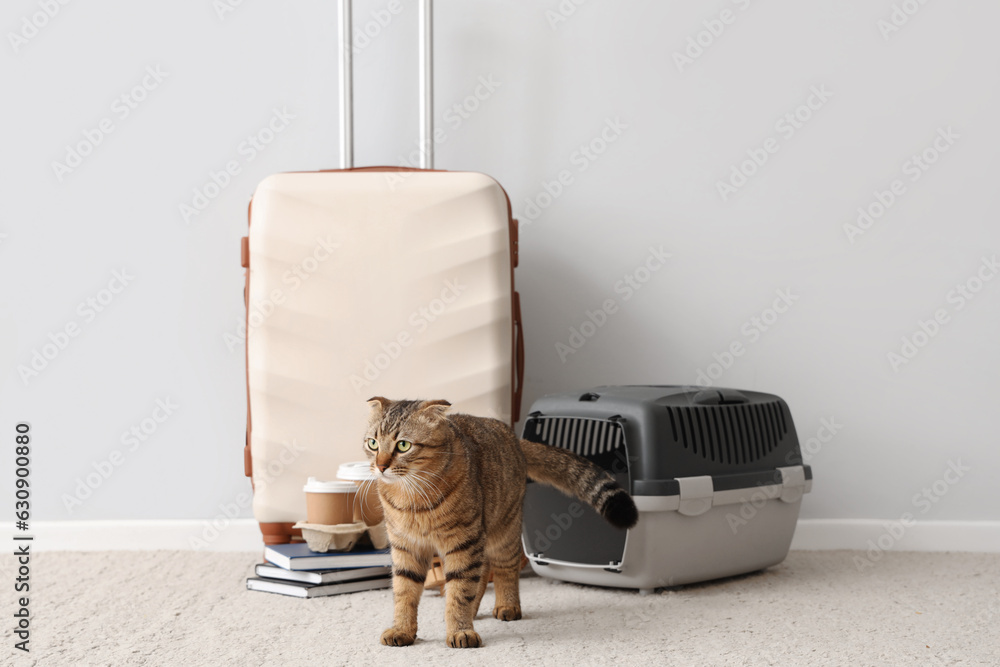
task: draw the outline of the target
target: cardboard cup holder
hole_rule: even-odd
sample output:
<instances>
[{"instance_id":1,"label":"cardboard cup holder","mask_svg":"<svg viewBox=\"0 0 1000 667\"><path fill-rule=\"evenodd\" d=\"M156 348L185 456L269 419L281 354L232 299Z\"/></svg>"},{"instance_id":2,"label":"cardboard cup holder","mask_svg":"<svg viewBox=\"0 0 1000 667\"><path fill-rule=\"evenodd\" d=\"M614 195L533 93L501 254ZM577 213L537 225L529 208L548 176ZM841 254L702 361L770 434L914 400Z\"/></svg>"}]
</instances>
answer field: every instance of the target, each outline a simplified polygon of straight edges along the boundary
<instances>
[{"instance_id":1,"label":"cardboard cup holder","mask_svg":"<svg viewBox=\"0 0 1000 667\"><path fill-rule=\"evenodd\" d=\"M367 526L363 521L330 525L301 522L296 523L293 528L301 529L302 535L311 551L322 553L327 552L344 552L349 551L359 544L363 545L367 542L375 549L384 549L388 547L388 538L384 522L373 526Z\"/></svg>"}]
</instances>

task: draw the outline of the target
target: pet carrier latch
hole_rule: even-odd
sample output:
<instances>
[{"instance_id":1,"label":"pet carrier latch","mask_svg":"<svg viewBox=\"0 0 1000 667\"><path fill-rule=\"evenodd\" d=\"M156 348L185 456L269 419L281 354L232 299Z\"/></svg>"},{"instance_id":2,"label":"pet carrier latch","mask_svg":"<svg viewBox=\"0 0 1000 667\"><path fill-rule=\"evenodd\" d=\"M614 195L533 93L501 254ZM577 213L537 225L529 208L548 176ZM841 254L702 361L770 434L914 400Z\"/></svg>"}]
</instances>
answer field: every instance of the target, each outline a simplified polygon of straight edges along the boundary
<instances>
[{"instance_id":1,"label":"pet carrier latch","mask_svg":"<svg viewBox=\"0 0 1000 667\"><path fill-rule=\"evenodd\" d=\"M564 567L571 568L597 570L602 569L611 572L622 573L622 561L618 560L612 560L604 564L599 563L595 564L561 560L557 559L547 558L542 553L534 552L527 554L529 559L534 565L541 566L553 566L558 569Z\"/></svg>"},{"instance_id":2,"label":"pet carrier latch","mask_svg":"<svg viewBox=\"0 0 1000 667\"><path fill-rule=\"evenodd\" d=\"M678 512L686 516L698 516L710 510L713 504L714 486L711 476L694 476L690 477L677 478L680 498Z\"/></svg>"},{"instance_id":3,"label":"pet carrier latch","mask_svg":"<svg viewBox=\"0 0 1000 667\"><path fill-rule=\"evenodd\" d=\"M805 490L806 483L804 466L777 467L777 469L781 476L782 484L780 499L785 502L792 503L800 500Z\"/></svg>"}]
</instances>

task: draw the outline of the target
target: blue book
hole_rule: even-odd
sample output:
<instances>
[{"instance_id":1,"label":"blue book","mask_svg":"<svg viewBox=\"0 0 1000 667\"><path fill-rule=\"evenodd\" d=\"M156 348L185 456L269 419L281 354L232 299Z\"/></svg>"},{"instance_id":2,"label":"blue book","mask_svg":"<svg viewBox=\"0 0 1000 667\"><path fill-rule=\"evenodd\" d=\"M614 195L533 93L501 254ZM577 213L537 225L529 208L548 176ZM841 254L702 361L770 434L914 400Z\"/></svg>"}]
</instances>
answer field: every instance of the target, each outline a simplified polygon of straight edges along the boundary
<instances>
[{"instance_id":1,"label":"blue book","mask_svg":"<svg viewBox=\"0 0 1000 667\"><path fill-rule=\"evenodd\" d=\"M256 564L255 572L258 578L283 580L300 582L313 585L327 584L380 577L386 577L391 575L391 566L377 567L347 568L320 570L298 571L291 571L268 563Z\"/></svg>"},{"instance_id":2,"label":"blue book","mask_svg":"<svg viewBox=\"0 0 1000 667\"><path fill-rule=\"evenodd\" d=\"M392 566L390 549L363 551L337 552L320 553L311 551L305 542L291 543L265 546L264 556L267 561L282 568L293 571L308 570L323 570L348 568Z\"/></svg>"}]
</instances>

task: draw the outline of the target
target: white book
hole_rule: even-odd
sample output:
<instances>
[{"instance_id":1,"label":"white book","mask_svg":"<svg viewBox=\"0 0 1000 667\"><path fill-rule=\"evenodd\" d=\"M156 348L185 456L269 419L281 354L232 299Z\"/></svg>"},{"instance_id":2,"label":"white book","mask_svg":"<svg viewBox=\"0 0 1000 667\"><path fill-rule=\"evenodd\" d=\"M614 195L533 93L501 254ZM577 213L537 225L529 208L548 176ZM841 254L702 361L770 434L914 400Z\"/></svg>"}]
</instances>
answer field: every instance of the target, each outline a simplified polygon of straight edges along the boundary
<instances>
[{"instance_id":1,"label":"white book","mask_svg":"<svg viewBox=\"0 0 1000 667\"><path fill-rule=\"evenodd\" d=\"M319 553L311 551L305 542L272 545L265 547L264 557L269 562L287 570L325 570L361 567L391 566L392 561L389 549L381 550Z\"/></svg>"},{"instance_id":2,"label":"white book","mask_svg":"<svg viewBox=\"0 0 1000 667\"><path fill-rule=\"evenodd\" d=\"M247 578L247 590L273 593L304 598L312 598L371 590L388 588L392 586L392 577L379 577L377 578L320 585L316 585L294 581L285 581L257 578Z\"/></svg>"}]
</instances>

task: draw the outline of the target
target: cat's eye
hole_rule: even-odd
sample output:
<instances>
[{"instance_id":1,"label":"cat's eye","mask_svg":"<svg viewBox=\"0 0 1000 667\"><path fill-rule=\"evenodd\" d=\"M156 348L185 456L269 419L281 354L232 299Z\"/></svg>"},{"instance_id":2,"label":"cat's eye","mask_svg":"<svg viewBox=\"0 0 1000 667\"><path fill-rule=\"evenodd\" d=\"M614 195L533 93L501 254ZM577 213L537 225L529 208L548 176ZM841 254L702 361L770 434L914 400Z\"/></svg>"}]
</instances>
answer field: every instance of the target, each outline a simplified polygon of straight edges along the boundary
<instances>
[{"instance_id":1,"label":"cat's eye","mask_svg":"<svg viewBox=\"0 0 1000 667\"><path fill-rule=\"evenodd\" d=\"M379 448L377 441L372 438L366 439L366 444L369 449L375 451Z\"/></svg>"},{"instance_id":2,"label":"cat's eye","mask_svg":"<svg viewBox=\"0 0 1000 667\"><path fill-rule=\"evenodd\" d=\"M410 450L413 444L409 441L401 440L396 443L396 448L399 452L404 453Z\"/></svg>"}]
</instances>

